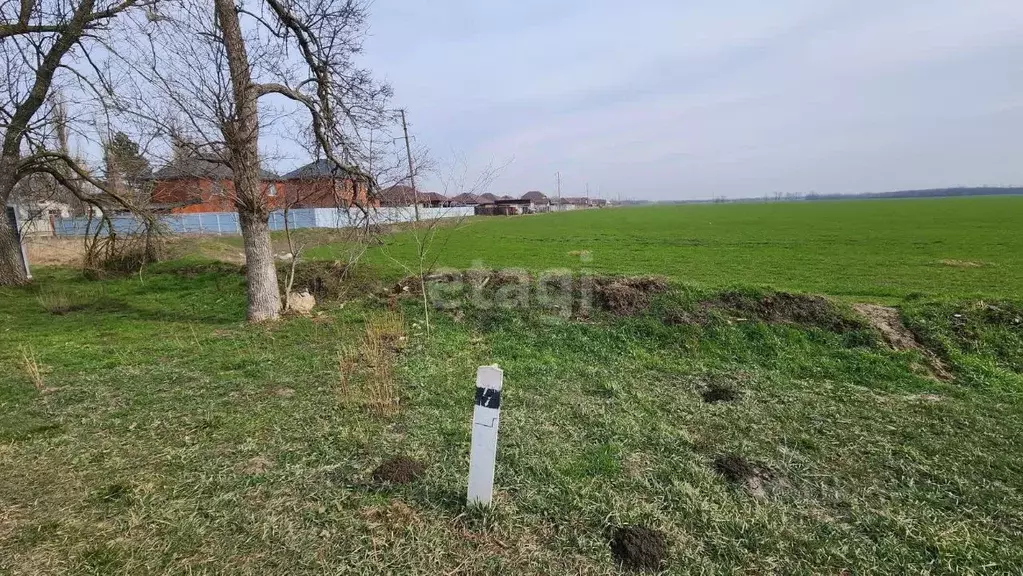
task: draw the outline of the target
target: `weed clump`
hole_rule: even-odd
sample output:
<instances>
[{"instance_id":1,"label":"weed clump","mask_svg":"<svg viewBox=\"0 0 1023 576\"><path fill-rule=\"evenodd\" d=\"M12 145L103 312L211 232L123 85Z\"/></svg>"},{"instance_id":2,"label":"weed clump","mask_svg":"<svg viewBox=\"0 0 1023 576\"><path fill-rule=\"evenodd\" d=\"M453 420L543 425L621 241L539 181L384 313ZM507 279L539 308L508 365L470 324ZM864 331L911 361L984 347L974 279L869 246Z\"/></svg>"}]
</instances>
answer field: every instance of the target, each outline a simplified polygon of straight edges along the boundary
<instances>
[{"instance_id":1,"label":"weed clump","mask_svg":"<svg viewBox=\"0 0 1023 576\"><path fill-rule=\"evenodd\" d=\"M391 484L398 485L410 483L419 478L426 471L426 464L420 461L404 456L399 456L386 461L376 468L372 473L373 480L380 484Z\"/></svg>"},{"instance_id":2,"label":"weed clump","mask_svg":"<svg viewBox=\"0 0 1023 576\"><path fill-rule=\"evenodd\" d=\"M658 531L642 526L626 526L617 529L614 533L610 545L613 557L623 568L636 571L643 571L656 572L662 570L668 548L664 535Z\"/></svg>"},{"instance_id":3,"label":"weed clump","mask_svg":"<svg viewBox=\"0 0 1023 576\"><path fill-rule=\"evenodd\" d=\"M53 315L60 316L87 309L89 305L85 300L77 296L62 290L44 290L39 293L37 299L41 306L48 312Z\"/></svg>"}]
</instances>

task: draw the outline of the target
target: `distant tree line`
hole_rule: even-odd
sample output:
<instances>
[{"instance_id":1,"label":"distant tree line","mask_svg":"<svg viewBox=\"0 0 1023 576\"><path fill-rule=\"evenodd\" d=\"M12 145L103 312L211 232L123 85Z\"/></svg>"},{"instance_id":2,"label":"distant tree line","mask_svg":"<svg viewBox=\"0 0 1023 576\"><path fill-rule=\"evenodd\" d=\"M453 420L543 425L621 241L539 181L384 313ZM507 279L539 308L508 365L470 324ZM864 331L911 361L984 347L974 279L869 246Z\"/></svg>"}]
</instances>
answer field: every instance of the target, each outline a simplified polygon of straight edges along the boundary
<instances>
[{"instance_id":1,"label":"distant tree line","mask_svg":"<svg viewBox=\"0 0 1023 576\"><path fill-rule=\"evenodd\" d=\"M1023 195L1023 187L956 187L954 188L946 188L896 191L890 192L851 194L825 194L809 193L803 198L808 201L821 200L838 200L856 198L925 198L948 197L987 196Z\"/></svg>"}]
</instances>

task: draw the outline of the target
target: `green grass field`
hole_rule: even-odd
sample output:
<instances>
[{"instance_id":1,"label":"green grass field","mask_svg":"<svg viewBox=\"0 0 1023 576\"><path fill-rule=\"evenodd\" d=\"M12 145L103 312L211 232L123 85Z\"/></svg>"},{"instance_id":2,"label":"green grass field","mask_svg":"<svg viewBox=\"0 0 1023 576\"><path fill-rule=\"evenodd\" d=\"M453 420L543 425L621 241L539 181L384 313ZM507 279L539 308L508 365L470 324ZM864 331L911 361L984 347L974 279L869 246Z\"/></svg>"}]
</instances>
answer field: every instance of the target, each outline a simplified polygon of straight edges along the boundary
<instances>
[{"instance_id":1,"label":"green grass field","mask_svg":"<svg viewBox=\"0 0 1023 576\"><path fill-rule=\"evenodd\" d=\"M965 296L1013 296L1023 287L1023 226L1023 198L985 198L669 206L574 212L516 218L475 218L456 228L441 228L434 242L438 264L464 269L478 263L488 267L565 268L627 274L661 274L688 284L716 287L733 284L771 286L785 290L869 298L902 297L910 293ZM393 237L384 253L370 254L371 261L393 268L392 258L406 263L415 261L415 247L407 235ZM327 247L310 252L311 257L330 258L335 252ZM577 252L590 251L593 261L582 263Z\"/></svg>"},{"instance_id":2,"label":"green grass field","mask_svg":"<svg viewBox=\"0 0 1023 576\"><path fill-rule=\"evenodd\" d=\"M664 533L669 550L662 566L666 574L1017 574L1023 562L1023 306L1021 298L1023 199L952 200L724 205L609 210L504 219L477 219L439 231L433 249L439 265L581 270L669 276L674 283L632 316L558 308L530 293L531 307L506 309L451 295L458 308L431 311L430 334L420 299L367 296L323 303L315 317L246 326L243 279L236 266L189 258L151 266L141 274L92 282L70 269L40 269L33 287L0 290L0 496L0 574L621 574L608 544L610 532L623 525L645 525ZM464 501L475 368L494 362L506 371L494 509L466 509ZM903 320L955 377L949 382L929 376L923 351L894 351L847 307L858 300L897 304ZM390 285L413 254L407 233L390 237L368 253L352 289ZM788 301L763 287L839 297L806 316L773 317L756 311L758 301ZM423 476L408 485L380 485L372 476L379 463L401 454L428 464ZM722 455L737 455L764 469L759 487L730 481L714 465ZM702 395L713 387L732 390L735 400L708 404ZM326 243L309 253L324 260L342 249Z\"/></svg>"}]
</instances>

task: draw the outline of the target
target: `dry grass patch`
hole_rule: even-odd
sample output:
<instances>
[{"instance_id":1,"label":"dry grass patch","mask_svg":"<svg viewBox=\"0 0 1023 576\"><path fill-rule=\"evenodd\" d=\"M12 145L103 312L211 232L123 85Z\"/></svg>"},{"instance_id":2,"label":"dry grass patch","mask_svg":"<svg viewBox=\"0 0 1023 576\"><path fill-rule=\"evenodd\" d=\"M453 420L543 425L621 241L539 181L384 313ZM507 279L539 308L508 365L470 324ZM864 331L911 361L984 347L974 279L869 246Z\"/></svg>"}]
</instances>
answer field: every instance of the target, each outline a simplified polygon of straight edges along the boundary
<instances>
[{"instance_id":1,"label":"dry grass patch","mask_svg":"<svg viewBox=\"0 0 1023 576\"><path fill-rule=\"evenodd\" d=\"M939 264L950 267L961 268L978 268L983 267L987 264L981 262L965 260L951 259L944 259L939 261Z\"/></svg>"},{"instance_id":2,"label":"dry grass patch","mask_svg":"<svg viewBox=\"0 0 1023 576\"><path fill-rule=\"evenodd\" d=\"M405 340L404 321L398 312L389 312L368 321L362 338L354 344L343 344L337 353L337 361L339 377L338 393L343 406L363 409L380 416L389 416L398 412L400 396L397 391L393 366L394 356L402 349Z\"/></svg>"},{"instance_id":3,"label":"dry grass patch","mask_svg":"<svg viewBox=\"0 0 1023 576\"><path fill-rule=\"evenodd\" d=\"M29 347L22 346L21 349L21 361L20 366L22 371L30 381L38 392L43 393L47 392L48 390L43 379L42 372L36 358L34 351Z\"/></svg>"},{"instance_id":4,"label":"dry grass patch","mask_svg":"<svg viewBox=\"0 0 1023 576\"><path fill-rule=\"evenodd\" d=\"M25 243L29 261L31 266L56 266L77 267L81 266L84 249L84 244L80 238L63 238L29 237Z\"/></svg>"},{"instance_id":5,"label":"dry grass patch","mask_svg":"<svg viewBox=\"0 0 1023 576\"><path fill-rule=\"evenodd\" d=\"M60 316L73 312L84 310L88 307L88 303L81 298L73 295L65 290L57 289L44 289L37 295L37 300L44 309L51 314Z\"/></svg>"}]
</instances>

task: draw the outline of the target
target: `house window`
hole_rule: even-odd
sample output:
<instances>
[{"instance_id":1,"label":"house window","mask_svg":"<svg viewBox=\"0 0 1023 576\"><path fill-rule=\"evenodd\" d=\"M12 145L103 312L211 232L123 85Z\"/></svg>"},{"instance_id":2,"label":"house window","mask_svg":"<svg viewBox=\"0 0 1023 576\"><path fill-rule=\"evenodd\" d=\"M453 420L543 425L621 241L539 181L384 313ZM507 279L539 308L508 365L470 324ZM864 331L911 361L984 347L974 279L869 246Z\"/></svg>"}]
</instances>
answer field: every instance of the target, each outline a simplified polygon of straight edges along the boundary
<instances>
[{"instance_id":1,"label":"house window","mask_svg":"<svg viewBox=\"0 0 1023 576\"><path fill-rule=\"evenodd\" d=\"M277 190L276 185L272 184L271 184L268 189L268 196L271 197L276 197L277 195Z\"/></svg>"}]
</instances>

